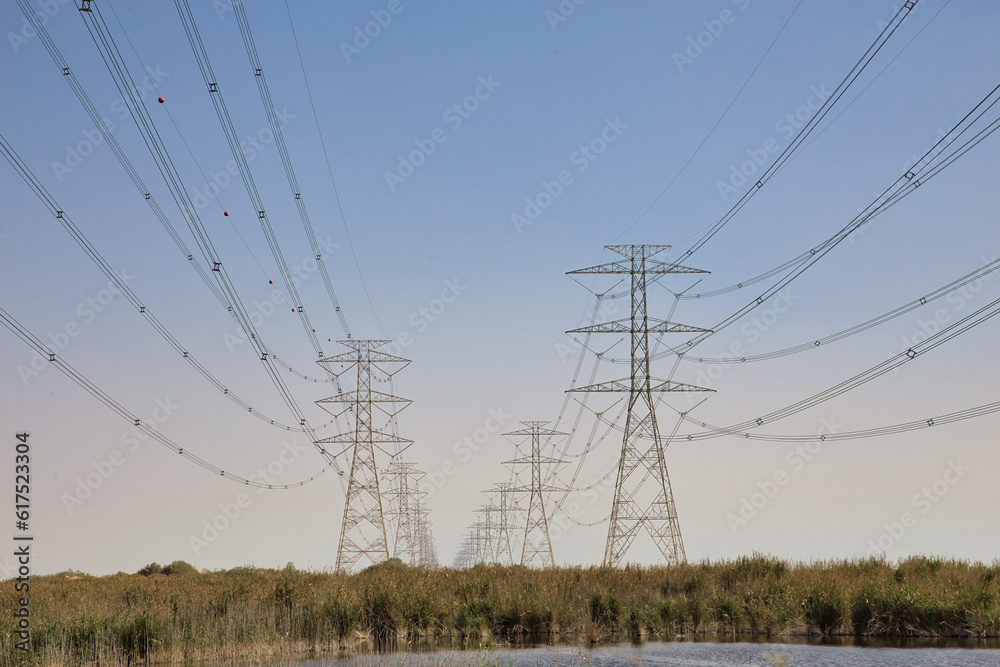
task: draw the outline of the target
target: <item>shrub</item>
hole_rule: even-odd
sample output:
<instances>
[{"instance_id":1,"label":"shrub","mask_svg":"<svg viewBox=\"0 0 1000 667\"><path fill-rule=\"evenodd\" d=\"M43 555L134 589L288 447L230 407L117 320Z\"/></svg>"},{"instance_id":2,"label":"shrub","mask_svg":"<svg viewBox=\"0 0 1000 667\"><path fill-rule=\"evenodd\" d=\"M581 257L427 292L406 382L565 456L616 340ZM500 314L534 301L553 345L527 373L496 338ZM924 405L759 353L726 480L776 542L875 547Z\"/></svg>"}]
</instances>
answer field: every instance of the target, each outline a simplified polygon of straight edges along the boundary
<instances>
[{"instance_id":1,"label":"shrub","mask_svg":"<svg viewBox=\"0 0 1000 667\"><path fill-rule=\"evenodd\" d=\"M139 570L137 574L144 576L148 576L162 573L163 567L159 564L155 562L152 562Z\"/></svg>"},{"instance_id":2,"label":"shrub","mask_svg":"<svg viewBox=\"0 0 1000 667\"><path fill-rule=\"evenodd\" d=\"M162 573L166 575L183 576L198 575L198 570L190 564L181 560L176 560L163 568Z\"/></svg>"}]
</instances>

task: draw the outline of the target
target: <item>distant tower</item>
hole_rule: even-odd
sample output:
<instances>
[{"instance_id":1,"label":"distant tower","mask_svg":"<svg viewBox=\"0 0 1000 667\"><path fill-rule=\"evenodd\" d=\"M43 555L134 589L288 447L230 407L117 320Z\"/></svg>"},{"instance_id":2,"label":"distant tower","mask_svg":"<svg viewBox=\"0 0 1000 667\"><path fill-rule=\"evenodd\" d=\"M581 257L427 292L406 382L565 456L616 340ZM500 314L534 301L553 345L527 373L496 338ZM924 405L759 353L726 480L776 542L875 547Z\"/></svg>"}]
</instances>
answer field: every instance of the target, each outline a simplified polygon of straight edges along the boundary
<instances>
[{"instance_id":1,"label":"distant tower","mask_svg":"<svg viewBox=\"0 0 1000 667\"><path fill-rule=\"evenodd\" d=\"M474 543L474 529L470 528L469 532L460 546L459 550L453 563L454 569L463 569L475 564Z\"/></svg>"},{"instance_id":2,"label":"distant tower","mask_svg":"<svg viewBox=\"0 0 1000 667\"><path fill-rule=\"evenodd\" d=\"M475 524L478 530L477 558L479 562L490 564L500 562L498 555L499 547L498 539L499 535L500 513L500 507L492 504L487 504L482 506L475 512L482 515L483 519Z\"/></svg>"},{"instance_id":3,"label":"distant tower","mask_svg":"<svg viewBox=\"0 0 1000 667\"><path fill-rule=\"evenodd\" d=\"M490 495L496 494L498 498L498 516L497 521L495 554L497 562L503 565L513 565L514 563L509 529L514 508L511 496L511 491L515 485L511 483L497 483L493 488L484 492Z\"/></svg>"},{"instance_id":4,"label":"distant tower","mask_svg":"<svg viewBox=\"0 0 1000 667\"><path fill-rule=\"evenodd\" d=\"M536 564L546 567L555 566L543 494L567 490L562 488L548 485L543 482L542 467L558 466L567 462L562 460L541 456L541 439L567 436L568 434L543 428L549 421L521 421L527 428L504 434L505 437L531 437L531 455L503 462L508 465L526 464L531 467L531 486L515 486L509 492L529 494L529 500L524 537L522 547L521 564L530 566Z\"/></svg>"},{"instance_id":5,"label":"distant tower","mask_svg":"<svg viewBox=\"0 0 1000 667\"><path fill-rule=\"evenodd\" d=\"M439 565L437 553L431 529L432 524L428 517L431 511L423 506L422 502L418 501L416 512L420 519L419 528L417 558L417 564L422 567L429 568L437 568Z\"/></svg>"},{"instance_id":6,"label":"distant tower","mask_svg":"<svg viewBox=\"0 0 1000 667\"><path fill-rule=\"evenodd\" d=\"M396 457L382 473L387 487L382 493L386 518L389 524L386 532L392 536L392 556L398 558L411 565L419 565L420 559L422 523L426 520L426 511L421 508L420 502L427 494L419 490L418 483L425 473L416 469L414 463L401 461Z\"/></svg>"},{"instance_id":7,"label":"distant tower","mask_svg":"<svg viewBox=\"0 0 1000 667\"><path fill-rule=\"evenodd\" d=\"M336 456L352 450L352 459L337 558L336 571L352 571L361 560L373 564L389 559L389 554L375 453L376 447L391 457L400 451L399 445L410 445L411 441L374 428L372 413L376 410L391 418L410 404L410 400L372 389L372 382L383 376L389 378L409 364L408 360L377 350L389 340L343 340L337 342L350 348L349 352L322 359L318 362L325 370L338 377L356 369L356 389L316 402L336 417L350 411L354 418L354 429L318 442L345 446ZM395 451L386 450L390 444Z\"/></svg>"},{"instance_id":8,"label":"distant tower","mask_svg":"<svg viewBox=\"0 0 1000 667\"><path fill-rule=\"evenodd\" d=\"M481 518L471 526L472 548L471 564L475 565L489 562L488 528Z\"/></svg>"},{"instance_id":9,"label":"distant tower","mask_svg":"<svg viewBox=\"0 0 1000 667\"><path fill-rule=\"evenodd\" d=\"M575 329L567 333L606 333L629 334L631 342L631 377L572 389L571 392L621 392L629 394L627 415L604 560L604 566L619 566L641 527L646 529L668 564L683 563L686 558L678 519L664 457L664 451L655 413L654 392L707 392L712 390L653 377L650 372L649 334L701 333L709 330L647 317L647 275L708 273L708 272L650 258L671 247L666 245L610 245L606 248L626 259L570 272L570 274L598 274L629 275L631 280L631 313L629 318Z\"/></svg>"}]
</instances>

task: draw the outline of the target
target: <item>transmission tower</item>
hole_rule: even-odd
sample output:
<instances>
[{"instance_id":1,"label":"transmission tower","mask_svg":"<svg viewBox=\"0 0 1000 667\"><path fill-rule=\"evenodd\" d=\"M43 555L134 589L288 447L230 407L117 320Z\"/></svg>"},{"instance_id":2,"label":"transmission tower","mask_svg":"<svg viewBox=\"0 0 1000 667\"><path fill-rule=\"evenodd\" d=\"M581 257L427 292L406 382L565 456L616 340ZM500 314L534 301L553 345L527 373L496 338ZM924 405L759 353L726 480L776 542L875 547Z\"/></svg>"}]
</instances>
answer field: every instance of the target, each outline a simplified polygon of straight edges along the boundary
<instances>
[{"instance_id":1,"label":"transmission tower","mask_svg":"<svg viewBox=\"0 0 1000 667\"><path fill-rule=\"evenodd\" d=\"M504 434L505 437L519 437L528 436L531 440L531 455L503 462L507 465L525 464L531 466L531 486L516 486L509 490L514 493L528 493L529 498L524 537L522 544L521 564L529 566L537 562L543 567L555 566L543 497L545 493L565 491L563 488L544 484L542 466L551 468L566 463L566 461L542 456L541 452L543 436L549 441L554 437L562 437L568 434L543 428L549 421L521 421L527 428Z\"/></svg>"},{"instance_id":2,"label":"transmission tower","mask_svg":"<svg viewBox=\"0 0 1000 667\"><path fill-rule=\"evenodd\" d=\"M417 555L418 559L417 564L422 567L429 568L437 568L439 565L437 553L431 529L431 523L428 518L430 510L424 507L422 503L418 500L417 513L420 518Z\"/></svg>"},{"instance_id":3,"label":"transmission tower","mask_svg":"<svg viewBox=\"0 0 1000 667\"><path fill-rule=\"evenodd\" d=\"M392 536L392 556L401 559L411 565L417 565L420 561L422 523L426 520L427 510L422 509L420 502L427 494L419 490L418 483L425 473L415 468L415 463L402 461L395 457L382 474L387 488L382 494L385 504L385 515L388 522L387 532Z\"/></svg>"},{"instance_id":4,"label":"transmission tower","mask_svg":"<svg viewBox=\"0 0 1000 667\"><path fill-rule=\"evenodd\" d=\"M471 526L471 535L472 549L471 564L475 565L488 562L488 540L487 529L483 521L479 520Z\"/></svg>"},{"instance_id":5,"label":"transmission tower","mask_svg":"<svg viewBox=\"0 0 1000 667\"><path fill-rule=\"evenodd\" d=\"M474 531L470 529L460 547L453 564L454 569L463 569L475 564L474 543Z\"/></svg>"},{"instance_id":6,"label":"transmission tower","mask_svg":"<svg viewBox=\"0 0 1000 667\"><path fill-rule=\"evenodd\" d=\"M496 522L496 541L495 552L496 562L505 565L514 565L509 528L514 507L511 491L515 485L511 483L497 483L493 488L483 492L491 496L495 494L498 498L499 504L495 506L498 511L498 516Z\"/></svg>"},{"instance_id":7,"label":"transmission tower","mask_svg":"<svg viewBox=\"0 0 1000 667\"><path fill-rule=\"evenodd\" d=\"M372 564L389 559L389 554L375 452L376 448L392 457L413 442L374 428L373 417L376 410L391 418L410 404L410 400L372 389L372 381L391 377L409 364L409 360L382 352L376 349L391 342L387 340L338 340L351 351L322 359L318 363L336 378L356 370L356 389L316 402L336 417L350 411L354 418L354 429L319 442L325 444L343 445L344 449L333 456L352 451L352 459L337 557L336 571L351 571L359 561L366 560ZM387 451L387 446L393 446L394 451Z\"/></svg>"},{"instance_id":8,"label":"transmission tower","mask_svg":"<svg viewBox=\"0 0 1000 667\"><path fill-rule=\"evenodd\" d=\"M492 504L483 505L475 512L482 515L484 519L476 524L480 532L478 539L479 547L479 562L488 563L495 563L500 562L498 554L500 548L499 541L500 507Z\"/></svg>"},{"instance_id":9,"label":"transmission tower","mask_svg":"<svg viewBox=\"0 0 1000 667\"><path fill-rule=\"evenodd\" d=\"M702 333L708 330L649 317L647 311L647 275L708 273L708 272L650 258L671 247L667 245L608 245L608 249L625 259L575 271L568 274L595 274L628 275L631 280L631 312L629 318L579 328L566 333L606 333L629 334L631 342L631 377L572 389L571 392L620 392L628 394L628 408L604 559L604 566L619 566L640 529L644 527L668 563L683 563L686 557L655 412L653 392L707 392L713 390L654 377L650 373L649 334Z\"/></svg>"},{"instance_id":10,"label":"transmission tower","mask_svg":"<svg viewBox=\"0 0 1000 667\"><path fill-rule=\"evenodd\" d=\"M414 564L422 567L431 568L438 568L438 560L429 518L431 510L423 504L423 499L428 493L416 489L416 482L426 474L420 471L414 479L414 491L411 495L410 508L410 520L412 524L415 542L413 548Z\"/></svg>"}]
</instances>

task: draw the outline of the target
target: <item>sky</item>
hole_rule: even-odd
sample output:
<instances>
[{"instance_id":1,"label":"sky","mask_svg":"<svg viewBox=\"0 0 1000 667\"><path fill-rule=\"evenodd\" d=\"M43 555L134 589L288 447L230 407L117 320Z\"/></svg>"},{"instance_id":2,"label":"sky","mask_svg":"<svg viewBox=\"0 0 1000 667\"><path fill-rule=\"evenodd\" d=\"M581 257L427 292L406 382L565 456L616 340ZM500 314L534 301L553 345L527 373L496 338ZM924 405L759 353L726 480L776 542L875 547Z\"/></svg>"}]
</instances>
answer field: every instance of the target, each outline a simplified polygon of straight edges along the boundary
<instances>
[{"instance_id":1,"label":"sky","mask_svg":"<svg viewBox=\"0 0 1000 667\"><path fill-rule=\"evenodd\" d=\"M451 564L488 486L506 479L515 444L501 436L526 420L548 420L572 435L556 484L574 487L554 519L553 550L557 564L596 564L602 560L613 489L601 481L616 464L622 435L596 421L616 413L615 396L591 394L587 410L564 396L570 385L625 377L628 367L595 359L627 356L627 342L607 333L584 351L564 332L591 322L596 293L621 291L614 278L564 275L612 259L607 244L670 244L674 260L741 197L853 67L899 8L889 1L739 0L609 3L544 0L520 3L399 0L328 3L246 3L247 17L302 194L353 338L391 340L389 350L413 361L393 379L393 391L414 401L399 417L400 434L416 442L406 454L422 469L439 556ZM258 493L196 467L152 440L137 441L124 420L0 328L0 419L6 440L31 433L31 520L37 573L75 569L102 575L180 559L201 567L334 567L344 500L342 480L329 471L302 488ZM756 551L795 560L926 554L992 561L1000 549L991 509L997 505L997 416L872 439L797 445L726 437L668 444L666 456L688 560L733 558ZM667 318L677 291L709 291L759 276L840 230L997 85L999 6L984 0L921 0L794 157L687 264L710 272L699 281L673 275L649 291L649 316ZM244 412L197 374L121 296L5 161L0 164L0 306L100 388L184 448L240 476L274 464L281 484L314 477L325 462L303 435L288 434ZM209 370L257 409L282 421L294 421L245 338L162 228L14 3L0 6L0 131L47 190L155 316ZM698 347L705 360L737 348L753 355L812 341L895 309L997 258L997 138L991 136L917 191L848 238L773 298ZM233 157L174 5L104 0L100 10L129 69L147 71L139 93L242 301L256 314L265 345L309 377L322 377L245 188L225 170ZM691 416L715 425L735 424L781 408L859 374L1000 296L1000 280L986 279L864 333L799 354L736 366L682 361L673 378L716 390ZM345 336L298 216L229 0L194 0L191 11L284 257L327 355L339 353ZM913 362L829 401L758 430L781 435L857 430L923 419L995 401L997 321L990 320ZM196 245L73 2L28 0L134 167L190 247ZM710 329L767 290L768 281L721 296L680 301L670 319ZM287 385L313 425L329 418L314 402L335 393L332 386L286 374ZM689 397L676 394L659 409L661 431L671 433ZM647 564L660 562L652 543L639 537L627 560ZM600 319L627 317L628 301L607 298ZM14 445L0 457L3 485L14 483ZM654 361L654 375L671 374L672 358Z\"/></svg>"}]
</instances>

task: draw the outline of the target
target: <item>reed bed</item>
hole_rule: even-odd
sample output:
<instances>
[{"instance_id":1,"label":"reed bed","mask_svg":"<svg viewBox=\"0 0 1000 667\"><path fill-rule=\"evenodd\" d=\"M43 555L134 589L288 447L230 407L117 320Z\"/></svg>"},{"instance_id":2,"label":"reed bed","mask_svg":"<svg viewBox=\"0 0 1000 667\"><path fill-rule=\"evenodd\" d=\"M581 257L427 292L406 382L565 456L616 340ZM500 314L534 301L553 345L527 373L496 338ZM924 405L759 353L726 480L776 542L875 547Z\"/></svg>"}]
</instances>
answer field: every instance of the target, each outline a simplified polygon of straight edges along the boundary
<instances>
[{"instance_id":1,"label":"reed bed","mask_svg":"<svg viewBox=\"0 0 1000 667\"><path fill-rule=\"evenodd\" d=\"M897 564L873 559L790 564L767 556L756 555L729 561L656 567L534 569L485 565L463 570L411 568L393 560L352 575L284 569L241 568L202 573L185 563L148 567L137 573L97 577L71 572L31 579L32 651L15 651L11 616L16 600L11 581L0 587L0 664L139 664L212 661L264 664L291 657L326 654L441 636L499 643L539 636L561 641L600 642L632 636L668 637L711 635L849 635L891 637L1000 637L1000 565L916 557Z\"/></svg>"}]
</instances>

